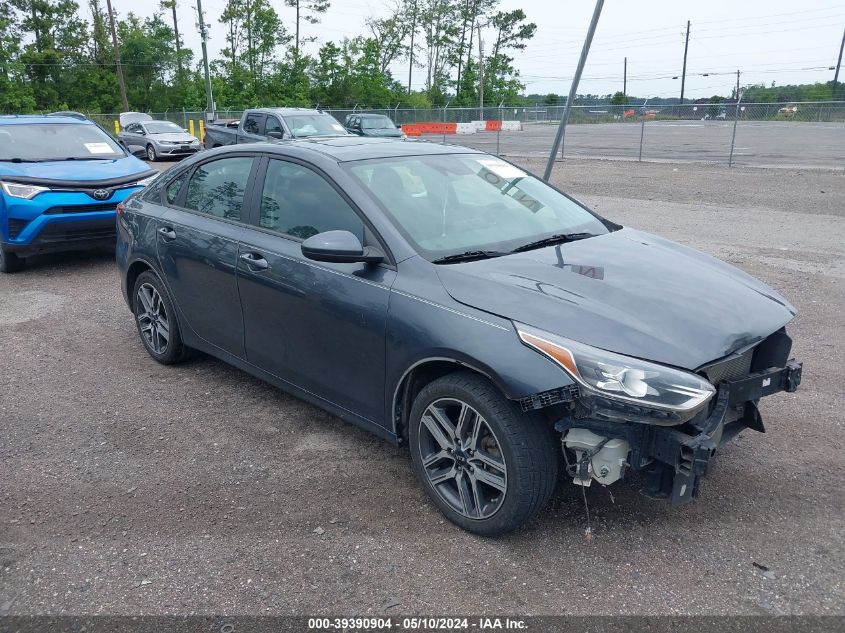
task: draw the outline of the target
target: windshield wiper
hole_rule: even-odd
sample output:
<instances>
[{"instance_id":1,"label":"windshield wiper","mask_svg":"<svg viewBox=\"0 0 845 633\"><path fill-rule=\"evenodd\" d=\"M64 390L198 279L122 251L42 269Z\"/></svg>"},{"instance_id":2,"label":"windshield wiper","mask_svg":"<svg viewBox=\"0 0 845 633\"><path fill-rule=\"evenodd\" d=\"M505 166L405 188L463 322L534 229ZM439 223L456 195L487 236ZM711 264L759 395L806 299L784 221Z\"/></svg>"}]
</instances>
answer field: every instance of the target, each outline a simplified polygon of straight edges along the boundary
<instances>
[{"instance_id":1,"label":"windshield wiper","mask_svg":"<svg viewBox=\"0 0 845 633\"><path fill-rule=\"evenodd\" d=\"M29 163L44 162L40 159L28 159L17 157L9 158L0 159L0 161L4 162L21 163Z\"/></svg>"},{"instance_id":2,"label":"windshield wiper","mask_svg":"<svg viewBox=\"0 0 845 633\"><path fill-rule=\"evenodd\" d=\"M462 261L467 261L477 259L493 258L507 255L511 253L501 251L479 250L473 250L442 257L432 260L432 263L448 263Z\"/></svg>"},{"instance_id":3,"label":"windshield wiper","mask_svg":"<svg viewBox=\"0 0 845 633\"><path fill-rule=\"evenodd\" d=\"M574 233L557 234L522 245L514 249L512 252L519 252L556 244L575 241L596 236L588 232L576 232Z\"/></svg>"},{"instance_id":4,"label":"windshield wiper","mask_svg":"<svg viewBox=\"0 0 845 633\"><path fill-rule=\"evenodd\" d=\"M84 161L107 160L115 160L115 157L92 157L65 157L61 158L49 159L47 160L58 161Z\"/></svg>"}]
</instances>

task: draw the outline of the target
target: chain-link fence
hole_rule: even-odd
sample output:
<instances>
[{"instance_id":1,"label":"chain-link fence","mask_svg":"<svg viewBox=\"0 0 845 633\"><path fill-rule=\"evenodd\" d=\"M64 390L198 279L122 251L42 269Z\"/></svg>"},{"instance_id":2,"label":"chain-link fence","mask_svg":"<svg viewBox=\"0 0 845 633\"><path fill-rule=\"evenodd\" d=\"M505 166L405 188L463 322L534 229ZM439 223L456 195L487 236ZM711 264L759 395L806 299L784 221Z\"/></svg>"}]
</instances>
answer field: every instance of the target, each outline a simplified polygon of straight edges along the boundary
<instances>
[{"instance_id":1,"label":"chain-link fence","mask_svg":"<svg viewBox=\"0 0 845 633\"><path fill-rule=\"evenodd\" d=\"M717 103L663 104L645 102L623 105L573 105L566 133L563 154L571 157L725 163L764 166L796 166L841 169L845 166L845 102L747 103L726 102ZM376 113L388 116L398 125L429 123L465 124L458 128L465 133L421 134L424 140L459 144L502 155L525 158L542 158L549 154L563 106L537 103L533 105L464 108L446 107L424 108L339 108L316 106L342 123L353 113ZM199 122L205 119L205 113L184 110L148 113L154 118L169 120L199 135ZM116 130L117 114L94 114L89 117L111 130ZM215 114L215 120L239 119L244 111L240 109L220 109ZM484 126L485 121L514 122L504 126Z\"/></svg>"}]
</instances>

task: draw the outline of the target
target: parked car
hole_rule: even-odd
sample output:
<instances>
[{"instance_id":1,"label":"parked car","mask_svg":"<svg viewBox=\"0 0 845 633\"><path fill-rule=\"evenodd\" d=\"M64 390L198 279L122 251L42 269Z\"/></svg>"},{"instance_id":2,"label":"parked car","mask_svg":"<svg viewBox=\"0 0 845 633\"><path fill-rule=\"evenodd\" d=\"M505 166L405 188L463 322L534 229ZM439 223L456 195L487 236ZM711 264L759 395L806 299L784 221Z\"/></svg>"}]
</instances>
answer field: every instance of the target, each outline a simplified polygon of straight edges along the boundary
<instances>
[{"instance_id":1,"label":"parked car","mask_svg":"<svg viewBox=\"0 0 845 633\"><path fill-rule=\"evenodd\" d=\"M794 118L798 111L798 105L788 105L782 107L778 109L778 115L784 118Z\"/></svg>"},{"instance_id":2,"label":"parked car","mask_svg":"<svg viewBox=\"0 0 845 633\"><path fill-rule=\"evenodd\" d=\"M380 114L358 113L354 113L347 116L345 122L347 131L358 136L386 137L393 138L405 138L405 135L399 127L388 117Z\"/></svg>"},{"instance_id":3,"label":"parked car","mask_svg":"<svg viewBox=\"0 0 845 633\"><path fill-rule=\"evenodd\" d=\"M201 149L200 140L183 128L170 121L164 120L153 120L149 114L134 112L127 112L119 114L119 121L122 129L118 137L130 151L142 150L149 161L154 162L163 157L183 157L197 152Z\"/></svg>"},{"instance_id":4,"label":"parked car","mask_svg":"<svg viewBox=\"0 0 845 633\"><path fill-rule=\"evenodd\" d=\"M72 116L45 115L41 116L0 116L0 248L0 272L15 272L24 266L26 257L39 253L113 246L115 238L115 209L117 204L149 182L157 173L132 155L101 128L89 120Z\"/></svg>"},{"instance_id":5,"label":"parked car","mask_svg":"<svg viewBox=\"0 0 845 633\"><path fill-rule=\"evenodd\" d=\"M212 148L235 144L298 138L344 136L348 134L344 127L332 116L314 109L300 108L261 108L246 110L237 126L230 122L224 125L212 124L206 126L204 142L206 148Z\"/></svg>"},{"instance_id":6,"label":"parked car","mask_svg":"<svg viewBox=\"0 0 845 633\"><path fill-rule=\"evenodd\" d=\"M161 364L179 363L193 349L202 350L410 450L413 468L430 498L450 520L473 533L498 534L520 526L549 500L564 454L576 484L612 484L630 470L644 473L644 493L680 504L692 500L716 448L745 428L762 431L759 398L798 386L802 366L789 358L791 341L784 328L796 310L774 290L736 268L680 244L612 222L516 166L474 149L381 139L339 138L217 149L187 160L119 208L117 257L124 294L146 351Z\"/></svg>"}]
</instances>

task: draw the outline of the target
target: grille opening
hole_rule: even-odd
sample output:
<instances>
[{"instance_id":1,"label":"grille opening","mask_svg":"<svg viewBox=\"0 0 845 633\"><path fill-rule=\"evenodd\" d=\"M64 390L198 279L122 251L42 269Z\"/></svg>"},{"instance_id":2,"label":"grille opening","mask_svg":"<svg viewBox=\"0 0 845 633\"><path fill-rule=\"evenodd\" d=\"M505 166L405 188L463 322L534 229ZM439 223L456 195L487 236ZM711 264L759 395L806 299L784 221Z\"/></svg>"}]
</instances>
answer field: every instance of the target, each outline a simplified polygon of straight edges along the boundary
<instances>
[{"instance_id":1,"label":"grille opening","mask_svg":"<svg viewBox=\"0 0 845 633\"><path fill-rule=\"evenodd\" d=\"M102 204L70 205L72 206L56 206L47 209L44 213L48 215L52 215L78 213L112 211L116 210L116 205L115 201L110 203Z\"/></svg>"}]
</instances>

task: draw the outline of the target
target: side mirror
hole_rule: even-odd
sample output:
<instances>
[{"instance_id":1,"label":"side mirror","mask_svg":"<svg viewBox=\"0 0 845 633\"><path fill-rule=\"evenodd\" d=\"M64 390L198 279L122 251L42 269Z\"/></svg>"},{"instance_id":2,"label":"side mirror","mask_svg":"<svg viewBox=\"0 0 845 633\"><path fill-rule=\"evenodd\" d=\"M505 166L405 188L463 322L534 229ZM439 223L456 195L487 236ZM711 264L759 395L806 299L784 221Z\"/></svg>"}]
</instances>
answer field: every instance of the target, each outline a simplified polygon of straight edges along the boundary
<instances>
[{"instance_id":1,"label":"side mirror","mask_svg":"<svg viewBox=\"0 0 845 633\"><path fill-rule=\"evenodd\" d=\"M283 132L274 130L274 131L267 132L266 135L269 138L278 139L280 140L284 138L284 136Z\"/></svg>"},{"instance_id":2,"label":"side mirror","mask_svg":"<svg viewBox=\"0 0 845 633\"><path fill-rule=\"evenodd\" d=\"M309 238L302 242L301 247L302 254L307 258L315 261L339 263L357 263L361 262L376 263L383 261L384 257L377 249L369 248L365 249L358 238L349 231L341 230L334 230L320 233Z\"/></svg>"}]
</instances>

